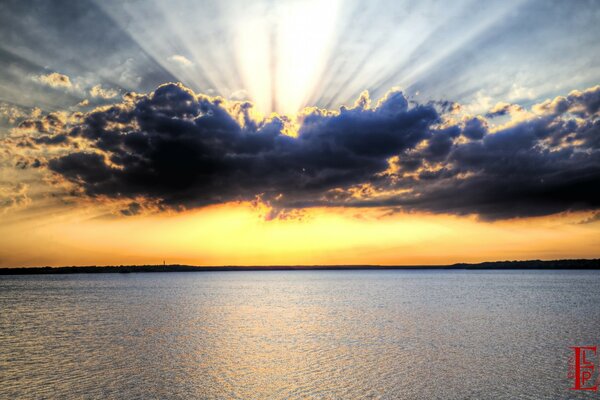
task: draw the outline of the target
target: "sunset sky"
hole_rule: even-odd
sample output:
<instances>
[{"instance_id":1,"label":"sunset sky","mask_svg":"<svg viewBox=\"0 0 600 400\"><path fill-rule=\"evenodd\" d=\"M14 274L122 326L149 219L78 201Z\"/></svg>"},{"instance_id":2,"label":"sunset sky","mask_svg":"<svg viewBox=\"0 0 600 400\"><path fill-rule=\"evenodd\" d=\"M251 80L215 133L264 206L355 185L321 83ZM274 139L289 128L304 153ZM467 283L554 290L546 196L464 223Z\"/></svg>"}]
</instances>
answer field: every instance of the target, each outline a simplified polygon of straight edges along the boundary
<instances>
[{"instance_id":1,"label":"sunset sky","mask_svg":"<svg viewBox=\"0 0 600 400\"><path fill-rule=\"evenodd\" d=\"M322 264L439 264L516 259L600 258L600 1L521 0L517 1L268 0L192 1L126 0L32 1L2 0L0 8L0 266L140 264L179 263L205 265Z\"/></svg>"}]
</instances>

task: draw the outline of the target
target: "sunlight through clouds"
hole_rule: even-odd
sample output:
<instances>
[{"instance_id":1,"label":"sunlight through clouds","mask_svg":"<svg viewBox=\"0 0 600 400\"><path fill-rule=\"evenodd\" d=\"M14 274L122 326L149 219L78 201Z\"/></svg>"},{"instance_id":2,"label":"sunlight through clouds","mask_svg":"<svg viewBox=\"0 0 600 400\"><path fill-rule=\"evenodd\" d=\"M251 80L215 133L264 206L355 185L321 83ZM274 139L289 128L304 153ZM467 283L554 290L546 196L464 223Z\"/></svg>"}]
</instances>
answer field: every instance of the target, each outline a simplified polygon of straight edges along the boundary
<instances>
[{"instance_id":1,"label":"sunlight through clouds","mask_svg":"<svg viewBox=\"0 0 600 400\"><path fill-rule=\"evenodd\" d=\"M427 256L434 227L418 222L428 218L441 228L461 225L444 237L446 255L457 246L456 260L465 260L480 227L493 236L500 225L533 235L540 245L537 253L527 253L529 244L512 242L507 232L499 246L477 260L501 254L559 256L594 254L598 241L598 151L600 54L598 1L570 2L555 0L424 1L400 0L78 0L0 1L0 213L4 237L19 235L0 245L0 264L9 258L31 264L43 261L27 259L28 232L45 226L44 242L62 233L56 229L59 219L72 219L70 242L84 236L76 227L85 220L89 243L78 243L92 253L96 242L115 240L111 230L162 229L162 218L174 221L172 231L179 241L187 231L213 246L231 236L249 245L226 243L213 258L224 263L232 245L244 257L263 262L359 260L361 254L380 254L379 262L437 262ZM169 251L189 252L181 261L200 260L193 241L185 242L186 249L173 245ZM160 254L169 234L164 231L147 236ZM273 258L262 257L275 243L285 251ZM530 229L543 221L556 221L551 229ZM313 259L299 257L309 248L320 249ZM44 254L59 257L66 247L54 251L48 244ZM339 259L330 253L346 251L346 244L355 249ZM246 226L238 229L228 223L246 219ZM573 242L560 244L560 237L572 234ZM420 232L414 245L408 241L411 232ZM75 249L73 263L84 253ZM92 235L102 225L102 238Z\"/></svg>"}]
</instances>

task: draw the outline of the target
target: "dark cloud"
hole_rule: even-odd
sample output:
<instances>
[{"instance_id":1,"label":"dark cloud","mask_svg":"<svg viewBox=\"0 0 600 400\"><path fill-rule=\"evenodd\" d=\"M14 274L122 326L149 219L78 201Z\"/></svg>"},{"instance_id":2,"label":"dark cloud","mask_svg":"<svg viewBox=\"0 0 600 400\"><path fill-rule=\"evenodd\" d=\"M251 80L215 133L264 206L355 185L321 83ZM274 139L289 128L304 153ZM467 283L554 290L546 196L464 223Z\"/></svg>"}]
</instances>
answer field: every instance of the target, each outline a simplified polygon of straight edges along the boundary
<instances>
[{"instance_id":1,"label":"dark cloud","mask_svg":"<svg viewBox=\"0 0 600 400\"><path fill-rule=\"evenodd\" d=\"M122 215L126 216L130 216L137 215L142 211L142 207L139 203L135 202L131 202L127 207L128 208L123 209L120 211Z\"/></svg>"},{"instance_id":2,"label":"dark cloud","mask_svg":"<svg viewBox=\"0 0 600 400\"><path fill-rule=\"evenodd\" d=\"M167 205L191 207L236 200L246 200L261 195L268 199L282 195L295 201L303 197L313 202L329 189L349 186L367 181L388 167L386 159L414 146L429 136L430 126L438 120L437 112L430 106L409 108L402 93L391 93L375 110L345 109L338 114L326 115L318 111L306 115L297 138L283 135L285 121L279 118L258 122L249 119L248 112L249 103L237 103L233 114L221 101L198 96L178 84L160 86L151 96L140 98L129 106L120 105L89 114L82 123L70 131L70 137L84 137L100 152L76 152L51 160L49 164L50 169L81 185L89 195L105 195L111 197L144 197L160 200Z\"/></svg>"},{"instance_id":3,"label":"dark cloud","mask_svg":"<svg viewBox=\"0 0 600 400\"><path fill-rule=\"evenodd\" d=\"M71 147L69 152L49 159L48 168L83 189L87 195L132 200L132 206L122 212L126 216L139 212L143 199L163 207L179 209L259 197L281 210L317 206L344 206L357 207L386 206L440 213L473 214L489 219L544 215L570 210L588 210L600 208L600 132L594 88L569 97L571 103L563 113L543 113L492 134L484 117L471 117L463 123L446 123L433 104L411 106L402 92L390 92L373 109L360 102L352 109L343 108L337 112L316 109L304 112L296 136L285 135L293 125L283 116L258 121L251 117L251 103L231 102L196 94L179 84L165 84L149 95L126 96L124 102L88 113L60 131L38 137L35 142L49 145L84 140L86 151ZM511 105L503 105L494 111L497 115L509 112ZM568 109L576 112L579 119L569 117Z\"/></svg>"},{"instance_id":4,"label":"dark cloud","mask_svg":"<svg viewBox=\"0 0 600 400\"><path fill-rule=\"evenodd\" d=\"M478 140L482 139L485 135L488 129L487 124L483 118L476 117L468 120L465 124L463 132L463 135L468 138L474 140Z\"/></svg>"}]
</instances>

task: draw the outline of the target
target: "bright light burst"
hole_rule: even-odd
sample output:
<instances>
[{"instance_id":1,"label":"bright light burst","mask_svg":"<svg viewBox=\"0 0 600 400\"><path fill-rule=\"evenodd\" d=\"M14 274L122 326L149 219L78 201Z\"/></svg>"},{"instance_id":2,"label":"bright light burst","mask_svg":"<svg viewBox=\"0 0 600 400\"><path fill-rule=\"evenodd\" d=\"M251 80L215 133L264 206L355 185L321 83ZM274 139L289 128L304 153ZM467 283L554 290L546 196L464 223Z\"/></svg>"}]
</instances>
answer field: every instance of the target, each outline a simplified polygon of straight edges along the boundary
<instances>
[{"instance_id":1,"label":"bright light burst","mask_svg":"<svg viewBox=\"0 0 600 400\"><path fill-rule=\"evenodd\" d=\"M451 56L467 46L524 2L498 3L483 8L472 1L445 5L424 3L377 1L365 4L349 0L298 0L279 2L265 0L249 2L238 0L223 2L205 2L201 5L190 0L138 2L98 1L99 6L115 21L158 63L184 84L196 90L225 96L252 100L263 113L274 112L292 114L309 105L333 107L350 102L364 89L368 89L378 96L397 84L408 89Z\"/></svg>"}]
</instances>

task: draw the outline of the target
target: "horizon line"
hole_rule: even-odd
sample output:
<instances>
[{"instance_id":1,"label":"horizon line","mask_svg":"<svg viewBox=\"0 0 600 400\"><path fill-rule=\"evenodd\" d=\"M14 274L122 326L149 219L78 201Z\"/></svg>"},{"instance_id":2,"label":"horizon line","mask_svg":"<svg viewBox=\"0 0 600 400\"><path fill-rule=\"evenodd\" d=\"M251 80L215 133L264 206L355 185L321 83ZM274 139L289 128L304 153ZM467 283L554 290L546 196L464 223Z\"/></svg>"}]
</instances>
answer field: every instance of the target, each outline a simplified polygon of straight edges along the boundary
<instances>
[{"instance_id":1,"label":"horizon line","mask_svg":"<svg viewBox=\"0 0 600 400\"><path fill-rule=\"evenodd\" d=\"M600 258L579 258L581 259L529 260L511 260L489 261L474 263L462 263L426 265L389 265L367 264L352 264L270 265L214 265L208 266L180 264L146 264L124 265L104 265L68 266L0 267L0 275L58 274L93 273L102 273L187 272L270 271L335 270L392 270L425 269L467 270L471 269L484 270L519 269L551 269L555 270L564 269L570 269L574 270L581 269L591 270L596 269L600 270Z\"/></svg>"}]
</instances>

